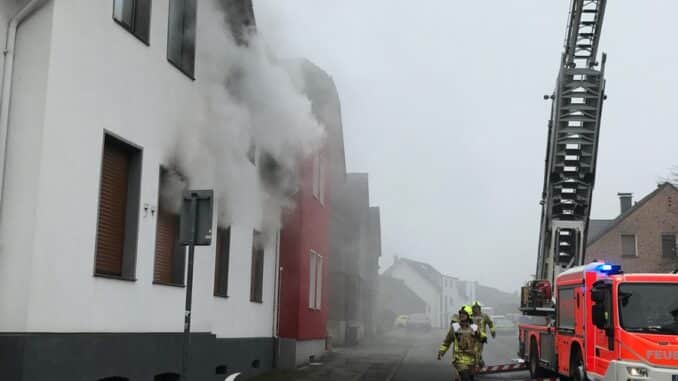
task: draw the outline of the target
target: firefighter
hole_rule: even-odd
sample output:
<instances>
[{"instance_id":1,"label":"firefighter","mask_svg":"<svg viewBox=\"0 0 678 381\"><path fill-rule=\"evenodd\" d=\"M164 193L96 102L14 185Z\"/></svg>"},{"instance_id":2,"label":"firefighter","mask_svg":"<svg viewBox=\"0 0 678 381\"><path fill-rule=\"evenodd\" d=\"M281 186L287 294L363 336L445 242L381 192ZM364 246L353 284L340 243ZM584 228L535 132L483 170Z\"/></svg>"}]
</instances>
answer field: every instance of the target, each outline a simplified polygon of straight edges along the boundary
<instances>
[{"instance_id":1,"label":"firefighter","mask_svg":"<svg viewBox=\"0 0 678 381\"><path fill-rule=\"evenodd\" d=\"M477 372L479 364L479 353L478 349L479 339L479 332L478 327L471 318L472 312L472 308L465 304L460 310L458 314L459 319L458 322L453 322L443 342L439 348L437 359L441 360L452 344L453 346L453 358L452 363L455 369L455 380L460 381L472 380L475 373Z\"/></svg>"},{"instance_id":2,"label":"firefighter","mask_svg":"<svg viewBox=\"0 0 678 381\"><path fill-rule=\"evenodd\" d=\"M479 328L479 343L478 347L479 355L479 364L482 368L485 366L482 354L484 347L488 340L487 337L487 328L489 327L491 335L494 339L496 336L495 327L490 317L486 314L482 312L482 306L479 301L475 301L472 307L472 318L474 322Z\"/></svg>"}]
</instances>

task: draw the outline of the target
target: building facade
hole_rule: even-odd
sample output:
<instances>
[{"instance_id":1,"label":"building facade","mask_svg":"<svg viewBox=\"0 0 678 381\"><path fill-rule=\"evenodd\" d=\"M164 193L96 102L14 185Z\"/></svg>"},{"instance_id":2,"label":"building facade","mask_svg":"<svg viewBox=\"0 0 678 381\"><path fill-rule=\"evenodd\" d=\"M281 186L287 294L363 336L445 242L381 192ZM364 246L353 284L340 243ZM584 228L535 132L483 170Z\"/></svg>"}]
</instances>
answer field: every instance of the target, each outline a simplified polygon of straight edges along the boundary
<instances>
[{"instance_id":1,"label":"building facade","mask_svg":"<svg viewBox=\"0 0 678 381\"><path fill-rule=\"evenodd\" d=\"M620 193L620 215L614 219L608 220L591 220L586 255L588 261L595 260L607 260L621 265L625 272L635 273L640 272L670 272L678 269L678 256L676 248L676 244L678 233L678 189L669 183L665 183L636 203L632 203L632 195L628 193Z\"/></svg>"},{"instance_id":2,"label":"building facade","mask_svg":"<svg viewBox=\"0 0 678 381\"><path fill-rule=\"evenodd\" d=\"M363 338L376 332L376 295L378 284L378 259L381 254L380 219L378 208L370 209L368 175L364 173L350 173L345 175L345 181L333 186L332 210L331 225L330 288L330 305L328 323L328 331L333 345L353 345L359 343Z\"/></svg>"},{"instance_id":3,"label":"building facade","mask_svg":"<svg viewBox=\"0 0 678 381\"><path fill-rule=\"evenodd\" d=\"M18 13L22 17L3 65L5 80L0 137L7 140L0 151L3 166L0 218L0 379L13 381L56 379L176 380L182 366L182 334L184 326L185 274L184 252L177 242L179 221L171 191L196 186L210 188L213 184L190 170L173 168L171 155L176 143L173 131L187 120L185 116L204 115L206 99L212 94L215 83L208 73L227 64L211 53L227 46L221 44L228 31L221 6L229 1L152 1L75 1L16 1L0 3L1 33L6 33L6 23ZM275 232L263 232L260 199L245 197L239 205L252 212L250 216L225 218L222 212L214 215L211 246L197 247L195 257L190 368L191 379L222 380L234 371L250 376L273 367L276 319L277 241ZM238 178L247 189L260 189L257 167L244 158ZM235 27L253 25L251 2L237 2L241 13L228 14ZM215 198L215 210L223 210L224 198ZM247 151L246 147L233 153L234 160ZM205 116L204 124L217 123Z\"/></svg>"},{"instance_id":4,"label":"building facade","mask_svg":"<svg viewBox=\"0 0 678 381\"><path fill-rule=\"evenodd\" d=\"M322 356L326 349L328 306L328 264L330 260L330 234L331 194L328 159L329 150L338 148L325 146L321 151L315 153L303 163L299 172L301 185L295 195L295 207L286 214L281 232L280 257L280 285L278 366L284 368L294 368ZM309 62L304 62L302 66L304 73L305 90L309 97L316 117L328 130L341 128L337 89L331 78L319 68ZM342 131L331 131L335 135Z\"/></svg>"}]
</instances>

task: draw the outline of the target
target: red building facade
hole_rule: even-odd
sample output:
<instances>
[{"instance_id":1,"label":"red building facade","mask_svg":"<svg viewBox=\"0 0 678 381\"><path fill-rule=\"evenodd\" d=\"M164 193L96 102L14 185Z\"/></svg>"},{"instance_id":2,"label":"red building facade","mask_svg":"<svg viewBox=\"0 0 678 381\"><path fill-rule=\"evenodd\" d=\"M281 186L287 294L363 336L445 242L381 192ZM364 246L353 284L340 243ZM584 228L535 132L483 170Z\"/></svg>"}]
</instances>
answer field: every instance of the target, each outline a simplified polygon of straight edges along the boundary
<instances>
[{"instance_id":1,"label":"red building facade","mask_svg":"<svg viewBox=\"0 0 678 381\"><path fill-rule=\"evenodd\" d=\"M318 357L324 353L327 333L327 268L329 249L329 224L330 210L328 202L327 171L327 161L322 150L303 162L299 172L301 176L300 187L296 195L296 206L285 214L280 237L280 294L278 331L279 341L279 366L285 368L295 367Z\"/></svg>"}]
</instances>

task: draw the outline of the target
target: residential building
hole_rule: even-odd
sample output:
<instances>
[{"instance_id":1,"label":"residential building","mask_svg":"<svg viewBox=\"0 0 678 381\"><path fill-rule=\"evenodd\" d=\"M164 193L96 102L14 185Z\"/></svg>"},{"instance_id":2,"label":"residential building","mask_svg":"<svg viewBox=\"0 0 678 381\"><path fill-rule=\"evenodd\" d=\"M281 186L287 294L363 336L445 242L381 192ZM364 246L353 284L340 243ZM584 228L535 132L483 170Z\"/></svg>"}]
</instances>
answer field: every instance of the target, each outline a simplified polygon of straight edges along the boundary
<instances>
[{"instance_id":1,"label":"residential building","mask_svg":"<svg viewBox=\"0 0 678 381\"><path fill-rule=\"evenodd\" d=\"M352 345L360 342L363 338L376 332L376 292L378 272L378 259L381 254L381 243L378 209L371 209L369 203L369 194L368 175L364 173L350 173L345 176L345 182L337 184L333 183L332 213L331 220L331 251L329 267L330 286L330 303L328 322L328 331L333 345Z\"/></svg>"},{"instance_id":2,"label":"residential building","mask_svg":"<svg viewBox=\"0 0 678 381\"><path fill-rule=\"evenodd\" d=\"M670 183L659 184L656 189L634 204L630 193L619 193L621 212L615 219L600 220L592 219L589 223L589 233L586 254L587 260L606 260L616 263L621 264L625 272L633 273L642 272L668 272L678 269L678 254L676 248L676 239L678 232L678 189Z\"/></svg>"},{"instance_id":3,"label":"residential building","mask_svg":"<svg viewBox=\"0 0 678 381\"><path fill-rule=\"evenodd\" d=\"M396 256L392 265L384 272L384 276L401 279L407 287L426 303L425 313L431 321L433 326L441 328L447 327L451 318L458 310L461 305L471 303L476 300L476 294L477 282L464 281L441 273L429 264L422 262Z\"/></svg>"},{"instance_id":4,"label":"residential building","mask_svg":"<svg viewBox=\"0 0 678 381\"><path fill-rule=\"evenodd\" d=\"M0 113L0 137L8 141L0 146L2 195L0 213L0 380L176 380L182 366L185 288L184 252L178 243L178 213L163 195L171 183L194 173L177 173L168 158L175 142L170 138L180 116L203 115L205 101L215 84L204 74L226 62L199 59L225 47L218 43L227 32L214 7L227 1L159 1L141 0L76 0L68 1L5 1L0 3L0 20L6 22L26 4L36 4L18 24L15 46L6 52L3 106ZM243 379L273 367L277 254L275 234L261 234L261 215L255 212L253 218L226 220L215 212L211 246L196 247L189 370L192 380L224 379L228 373L244 372ZM240 14L229 14L235 30L254 24L251 3L239 1ZM240 175L243 186L258 189L257 167L247 164ZM253 211L262 209L256 196L244 206ZM224 200L215 198L215 211ZM0 29L5 42L6 23Z\"/></svg>"},{"instance_id":5,"label":"residential building","mask_svg":"<svg viewBox=\"0 0 678 381\"><path fill-rule=\"evenodd\" d=\"M401 315L407 315L426 312L426 302L409 288L408 288L403 280L383 275L379 276L378 299L378 330L385 331L392 329L396 318Z\"/></svg>"},{"instance_id":6,"label":"residential building","mask_svg":"<svg viewBox=\"0 0 678 381\"><path fill-rule=\"evenodd\" d=\"M331 140L332 147L326 146L303 162L299 171L301 184L294 198L295 207L286 214L281 232L280 255L280 285L278 366L282 368L294 368L322 356L326 348L328 307L328 263L330 259L329 222L331 213L328 156L330 150L343 149L343 146L336 147L337 140ZM341 132L340 114L337 90L332 79L323 71L312 63L306 61L301 64L304 76L305 90L311 100L314 113L319 121L325 125L328 135L331 129L333 136L339 136Z\"/></svg>"}]
</instances>

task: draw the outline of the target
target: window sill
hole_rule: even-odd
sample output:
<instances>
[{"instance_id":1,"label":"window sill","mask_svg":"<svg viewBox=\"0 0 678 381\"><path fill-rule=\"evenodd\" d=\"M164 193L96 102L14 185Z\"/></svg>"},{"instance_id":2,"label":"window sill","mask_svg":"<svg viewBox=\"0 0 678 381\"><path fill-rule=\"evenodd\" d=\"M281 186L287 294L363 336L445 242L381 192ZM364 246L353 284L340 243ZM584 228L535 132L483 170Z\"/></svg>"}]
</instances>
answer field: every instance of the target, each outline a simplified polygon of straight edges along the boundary
<instances>
[{"instance_id":1,"label":"window sill","mask_svg":"<svg viewBox=\"0 0 678 381\"><path fill-rule=\"evenodd\" d=\"M252 300L251 298L250 302L253 303L259 304L263 304L263 301L261 300Z\"/></svg>"},{"instance_id":2,"label":"window sill","mask_svg":"<svg viewBox=\"0 0 678 381\"><path fill-rule=\"evenodd\" d=\"M194 74L189 73L184 69L178 65L168 58L167 60L170 64L170 65L183 74L188 77L191 81L195 81L196 80L194 76Z\"/></svg>"},{"instance_id":3,"label":"window sill","mask_svg":"<svg viewBox=\"0 0 678 381\"><path fill-rule=\"evenodd\" d=\"M637 255L622 255L622 258L639 258L639 256Z\"/></svg>"},{"instance_id":4,"label":"window sill","mask_svg":"<svg viewBox=\"0 0 678 381\"><path fill-rule=\"evenodd\" d=\"M99 278L109 279L116 280L131 282L136 282L137 280L136 278L132 277L122 276L118 275L106 274L98 273L94 273L93 276Z\"/></svg>"},{"instance_id":5,"label":"window sill","mask_svg":"<svg viewBox=\"0 0 678 381\"><path fill-rule=\"evenodd\" d=\"M180 288L185 288L185 285L183 284L175 283L161 282L157 281L153 281L153 284L156 285L166 286Z\"/></svg>"},{"instance_id":6,"label":"window sill","mask_svg":"<svg viewBox=\"0 0 678 381\"><path fill-rule=\"evenodd\" d=\"M213 296L217 298L229 299L228 298L230 297L226 294L215 293Z\"/></svg>"}]
</instances>

